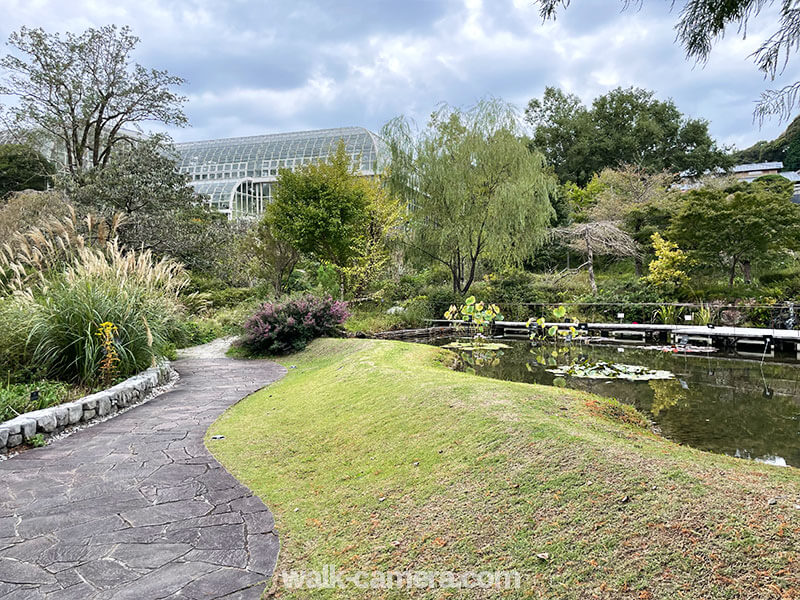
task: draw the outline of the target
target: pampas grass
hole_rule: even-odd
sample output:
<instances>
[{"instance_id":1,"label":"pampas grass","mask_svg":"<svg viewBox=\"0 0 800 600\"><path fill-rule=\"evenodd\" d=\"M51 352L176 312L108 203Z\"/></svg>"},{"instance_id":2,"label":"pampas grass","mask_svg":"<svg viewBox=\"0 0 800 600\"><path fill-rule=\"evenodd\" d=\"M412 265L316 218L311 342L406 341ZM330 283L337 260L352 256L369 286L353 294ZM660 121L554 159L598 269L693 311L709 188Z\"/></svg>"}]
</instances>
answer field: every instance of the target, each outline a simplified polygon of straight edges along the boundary
<instances>
[{"instance_id":1,"label":"pampas grass","mask_svg":"<svg viewBox=\"0 0 800 600\"><path fill-rule=\"evenodd\" d=\"M86 384L97 383L103 353L102 341L97 335L101 323L110 322L118 328L113 345L119 358L117 375L126 377L149 367L169 350L175 337L180 334L183 312L178 294L190 281L180 262L165 258L157 260L149 250L135 251L120 248L114 236L122 219L116 217L108 224L91 216L80 222L72 208L69 216L17 235L0 247L0 300L13 304L17 313L26 315L26 322L17 324L16 330L24 332L25 340L20 348L19 335L15 337L16 363L24 359L37 366L47 377Z\"/></svg>"}]
</instances>

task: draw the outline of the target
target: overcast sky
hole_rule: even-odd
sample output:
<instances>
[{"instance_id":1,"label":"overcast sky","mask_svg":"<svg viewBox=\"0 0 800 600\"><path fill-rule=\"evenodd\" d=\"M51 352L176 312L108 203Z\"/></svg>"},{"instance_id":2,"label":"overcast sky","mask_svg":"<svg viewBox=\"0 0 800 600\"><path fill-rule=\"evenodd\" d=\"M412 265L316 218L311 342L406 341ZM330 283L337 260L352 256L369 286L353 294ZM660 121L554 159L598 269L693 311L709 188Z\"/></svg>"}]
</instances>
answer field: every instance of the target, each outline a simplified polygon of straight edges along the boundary
<instances>
[{"instance_id":1,"label":"overcast sky","mask_svg":"<svg viewBox=\"0 0 800 600\"><path fill-rule=\"evenodd\" d=\"M753 103L768 85L748 57L775 22L774 13L765 14L750 26L746 41L732 32L716 46L709 63L702 67L686 61L681 48L674 43L673 25L677 17L666 0L650 0L639 10L622 11L616 0L578 0L554 22L542 23L533 0L0 0L0 39L21 26L40 26L49 31L81 31L90 26L127 23L142 40L135 58L145 66L163 68L186 79L187 113L192 127L169 131L176 141L356 125L378 131L387 120L401 113L423 122L439 102L465 106L486 95L498 96L523 108L531 97L540 96L548 84L576 93L586 102L616 86L638 86L654 90L660 99L672 98L686 115L710 120L712 134L721 142L744 147L759 139L773 139L786 125L774 119L759 129L752 119ZM793 62L783 80L789 81L797 73Z\"/></svg>"}]
</instances>

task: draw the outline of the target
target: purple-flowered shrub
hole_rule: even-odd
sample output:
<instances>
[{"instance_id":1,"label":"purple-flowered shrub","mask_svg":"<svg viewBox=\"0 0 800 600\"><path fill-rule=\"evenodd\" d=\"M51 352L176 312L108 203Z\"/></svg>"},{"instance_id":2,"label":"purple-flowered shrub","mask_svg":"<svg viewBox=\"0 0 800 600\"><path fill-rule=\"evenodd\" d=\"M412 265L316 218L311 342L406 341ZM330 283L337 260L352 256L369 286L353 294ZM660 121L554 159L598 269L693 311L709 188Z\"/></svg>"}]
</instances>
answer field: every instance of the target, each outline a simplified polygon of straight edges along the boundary
<instances>
[{"instance_id":1,"label":"purple-flowered shrub","mask_svg":"<svg viewBox=\"0 0 800 600\"><path fill-rule=\"evenodd\" d=\"M241 341L241 345L256 353L277 354L301 350L313 339L317 337L335 335L339 332L338 327L350 316L346 302L337 301L330 297L323 298L307 295L300 298L290 300L283 303L264 303L244 324L245 334Z\"/></svg>"}]
</instances>

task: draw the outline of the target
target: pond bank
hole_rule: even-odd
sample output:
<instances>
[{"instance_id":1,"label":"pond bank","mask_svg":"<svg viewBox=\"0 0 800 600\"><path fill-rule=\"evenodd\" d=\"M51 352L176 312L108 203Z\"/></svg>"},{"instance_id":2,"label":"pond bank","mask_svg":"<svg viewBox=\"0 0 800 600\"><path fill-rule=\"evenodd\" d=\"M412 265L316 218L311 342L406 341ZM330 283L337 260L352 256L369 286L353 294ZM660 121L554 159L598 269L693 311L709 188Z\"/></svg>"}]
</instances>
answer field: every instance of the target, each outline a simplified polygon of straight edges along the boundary
<instances>
[{"instance_id":1,"label":"pond bank","mask_svg":"<svg viewBox=\"0 0 800 600\"><path fill-rule=\"evenodd\" d=\"M286 379L240 402L211 427L209 434L225 434L225 443L212 447L217 458L272 508L284 540L278 569L304 570L330 563L343 570L519 570L524 592L558 598L699 598L762 597L766 588L790 598L800 587L796 541L800 521L800 470L769 467L679 446L643 428L622 423L630 415L611 402L586 392L488 379L451 371L449 354L432 346L389 341L341 339L316 341L305 351L281 360L290 369ZM382 590L337 589L335 597L382 597Z\"/></svg>"}]
</instances>

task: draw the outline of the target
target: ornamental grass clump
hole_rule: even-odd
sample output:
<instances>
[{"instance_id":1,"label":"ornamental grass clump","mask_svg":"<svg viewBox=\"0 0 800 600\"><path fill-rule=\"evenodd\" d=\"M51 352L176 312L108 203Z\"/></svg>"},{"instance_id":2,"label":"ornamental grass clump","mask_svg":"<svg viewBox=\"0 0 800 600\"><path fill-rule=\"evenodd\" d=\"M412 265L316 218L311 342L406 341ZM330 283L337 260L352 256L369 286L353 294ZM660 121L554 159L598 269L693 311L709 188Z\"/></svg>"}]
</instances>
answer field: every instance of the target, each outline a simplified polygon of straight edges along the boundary
<instances>
[{"instance_id":1,"label":"ornamental grass clump","mask_svg":"<svg viewBox=\"0 0 800 600\"><path fill-rule=\"evenodd\" d=\"M175 332L179 328L183 310L177 295L188 280L180 264L167 259L155 261L150 252L122 251L113 243L103 251L83 247L64 271L47 279L46 294L36 291L16 296L36 306L27 342L34 363L41 366L49 378L87 384L108 383L109 371L101 368L110 351L114 353L113 377L127 377L147 368L168 350ZM96 334L108 321L114 327L108 336Z\"/></svg>"},{"instance_id":2,"label":"ornamental grass clump","mask_svg":"<svg viewBox=\"0 0 800 600\"><path fill-rule=\"evenodd\" d=\"M301 350L314 338L339 334L339 327L350 315L345 302L337 301L329 296L324 298L308 295L281 303L265 303L244 323L245 333L240 342L241 346L256 354L278 354Z\"/></svg>"}]
</instances>

